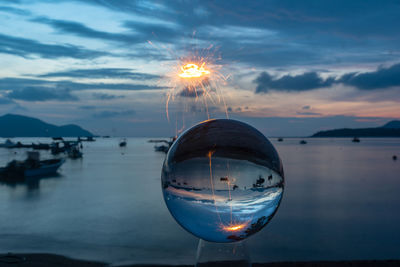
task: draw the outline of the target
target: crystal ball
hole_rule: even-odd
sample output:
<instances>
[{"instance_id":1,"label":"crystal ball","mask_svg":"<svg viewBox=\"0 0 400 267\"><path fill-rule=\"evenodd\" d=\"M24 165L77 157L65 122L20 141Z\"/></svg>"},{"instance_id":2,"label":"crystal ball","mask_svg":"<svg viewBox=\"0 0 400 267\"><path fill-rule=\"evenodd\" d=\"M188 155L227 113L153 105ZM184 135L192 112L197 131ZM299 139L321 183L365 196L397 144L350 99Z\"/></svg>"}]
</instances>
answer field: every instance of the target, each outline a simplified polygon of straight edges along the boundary
<instances>
[{"instance_id":1,"label":"crystal ball","mask_svg":"<svg viewBox=\"0 0 400 267\"><path fill-rule=\"evenodd\" d=\"M242 240L261 230L272 218L276 212L282 198L284 187L284 177L283 168L279 155L273 146L263 134L251 126L239 121L228 119L215 119L202 122L185 131L173 144L167 154L162 171L162 189L165 202L171 214L182 227L199 238L213 242L232 242Z\"/></svg>"}]
</instances>

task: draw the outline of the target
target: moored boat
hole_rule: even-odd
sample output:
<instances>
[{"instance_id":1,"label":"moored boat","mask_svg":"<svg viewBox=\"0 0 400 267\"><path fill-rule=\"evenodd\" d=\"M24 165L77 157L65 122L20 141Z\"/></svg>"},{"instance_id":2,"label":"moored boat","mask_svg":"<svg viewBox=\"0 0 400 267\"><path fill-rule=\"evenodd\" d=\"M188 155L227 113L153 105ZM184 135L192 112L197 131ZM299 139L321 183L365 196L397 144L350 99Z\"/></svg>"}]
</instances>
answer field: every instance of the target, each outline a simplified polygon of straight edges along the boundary
<instances>
[{"instance_id":1,"label":"moored boat","mask_svg":"<svg viewBox=\"0 0 400 267\"><path fill-rule=\"evenodd\" d=\"M27 152L29 157L24 161L20 161L14 160L8 163L6 167L0 168L0 178L5 179L22 179L28 177L34 177L47 176L51 175L56 174L60 166L64 163L65 159L60 159L40 160L38 152Z\"/></svg>"}]
</instances>

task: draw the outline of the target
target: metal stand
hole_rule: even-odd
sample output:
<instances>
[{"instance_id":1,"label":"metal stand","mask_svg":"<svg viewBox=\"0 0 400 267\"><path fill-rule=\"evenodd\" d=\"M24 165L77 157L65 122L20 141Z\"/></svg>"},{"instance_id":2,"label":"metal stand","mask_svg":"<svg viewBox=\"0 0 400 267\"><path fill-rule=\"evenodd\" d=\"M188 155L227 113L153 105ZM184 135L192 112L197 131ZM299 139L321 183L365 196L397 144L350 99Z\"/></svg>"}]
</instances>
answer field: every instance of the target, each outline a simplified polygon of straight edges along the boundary
<instances>
[{"instance_id":1,"label":"metal stand","mask_svg":"<svg viewBox=\"0 0 400 267\"><path fill-rule=\"evenodd\" d=\"M216 243L205 241L201 239L199 241L195 266L198 267L214 266L227 267L251 267L251 261L244 241L242 241L231 243Z\"/></svg>"}]
</instances>

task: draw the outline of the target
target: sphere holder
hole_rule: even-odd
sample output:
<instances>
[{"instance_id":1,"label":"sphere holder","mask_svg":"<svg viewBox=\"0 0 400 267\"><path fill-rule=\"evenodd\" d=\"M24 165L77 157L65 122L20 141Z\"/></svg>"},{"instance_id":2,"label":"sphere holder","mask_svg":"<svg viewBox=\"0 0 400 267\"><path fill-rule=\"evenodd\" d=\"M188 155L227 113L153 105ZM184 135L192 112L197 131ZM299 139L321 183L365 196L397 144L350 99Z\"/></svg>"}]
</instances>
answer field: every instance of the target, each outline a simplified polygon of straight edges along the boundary
<instances>
[{"instance_id":1,"label":"sphere holder","mask_svg":"<svg viewBox=\"0 0 400 267\"><path fill-rule=\"evenodd\" d=\"M249 254L246 245L245 240L241 241L229 243L220 243L210 242L200 239L198 245L195 267L242 267L252 267L251 262Z\"/></svg>"}]
</instances>

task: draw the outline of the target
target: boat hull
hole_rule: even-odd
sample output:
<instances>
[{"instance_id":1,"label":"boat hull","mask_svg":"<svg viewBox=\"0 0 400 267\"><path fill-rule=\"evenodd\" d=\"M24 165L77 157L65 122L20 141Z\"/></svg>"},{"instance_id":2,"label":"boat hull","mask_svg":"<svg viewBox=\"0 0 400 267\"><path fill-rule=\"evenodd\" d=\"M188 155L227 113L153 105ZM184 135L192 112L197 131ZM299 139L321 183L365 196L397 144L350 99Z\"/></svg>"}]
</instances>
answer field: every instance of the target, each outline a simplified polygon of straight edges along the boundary
<instances>
[{"instance_id":1,"label":"boat hull","mask_svg":"<svg viewBox=\"0 0 400 267\"><path fill-rule=\"evenodd\" d=\"M45 176L55 174L59 168L64 162L64 159L57 161L52 164L48 164L40 166L40 168L30 169L25 170L24 172L24 176L26 177Z\"/></svg>"}]
</instances>

